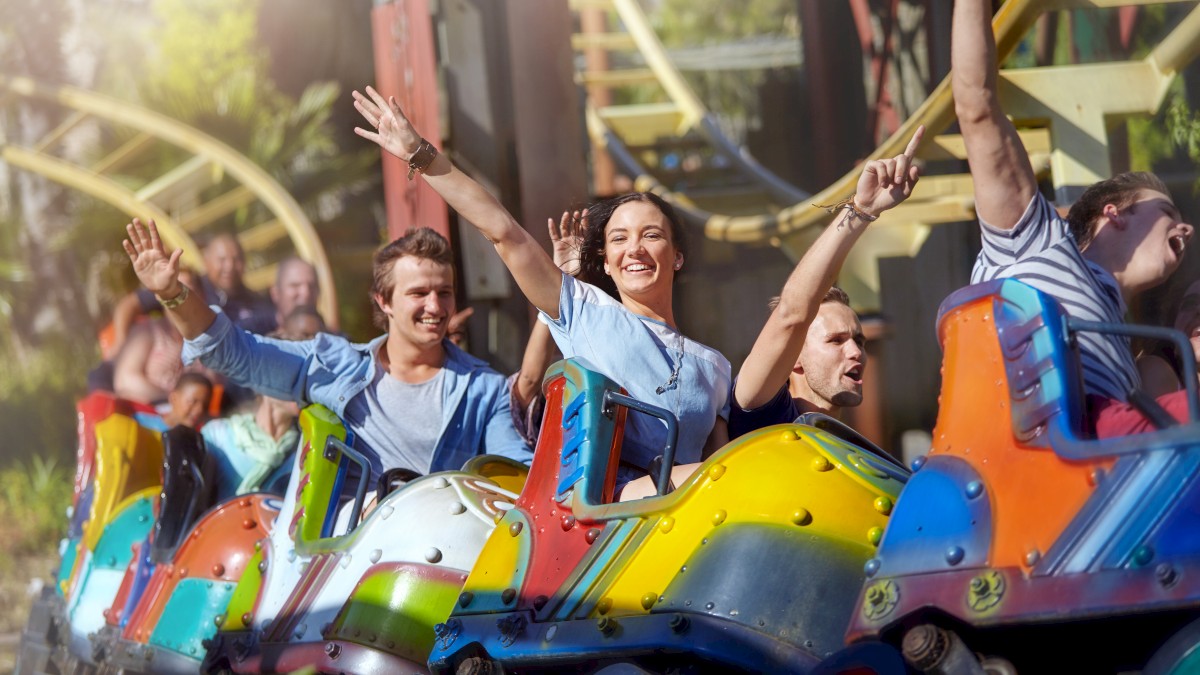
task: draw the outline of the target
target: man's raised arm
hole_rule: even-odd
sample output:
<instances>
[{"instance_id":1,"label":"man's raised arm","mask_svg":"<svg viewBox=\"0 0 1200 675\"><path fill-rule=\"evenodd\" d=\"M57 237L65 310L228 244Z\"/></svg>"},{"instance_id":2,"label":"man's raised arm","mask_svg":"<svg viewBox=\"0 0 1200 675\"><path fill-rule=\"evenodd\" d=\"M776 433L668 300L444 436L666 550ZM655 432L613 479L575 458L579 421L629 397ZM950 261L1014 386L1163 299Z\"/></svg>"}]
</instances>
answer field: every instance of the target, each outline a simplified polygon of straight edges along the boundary
<instances>
[{"instance_id":1,"label":"man's raised arm","mask_svg":"<svg viewBox=\"0 0 1200 675\"><path fill-rule=\"evenodd\" d=\"M997 228L1007 230L1016 226L1037 189L1037 183L1026 151L1014 126L1001 109L997 90L998 72L996 48L992 25L991 0L956 0L953 15L951 48L952 84L956 113L965 144L973 182L977 212L980 219Z\"/></svg>"},{"instance_id":2,"label":"man's raised arm","mask_svg":"<svg viewBox=\"0 0 1200 675\"><path fill-rule=\"evenodd\" d=\"M859 178L855 193L838 208L835 218L807 251L784 285L778 307L772 312L740 370L734 389L734 404L745 410L755 409L769 402L786 382L803 347L809 326L817 314L824 296L833 284L853 246L878 215L909 198L921 172L913 161L924 134L924 126L917 129L904 152L893 158L868 162Z\"/></svg>"}]
</instances>

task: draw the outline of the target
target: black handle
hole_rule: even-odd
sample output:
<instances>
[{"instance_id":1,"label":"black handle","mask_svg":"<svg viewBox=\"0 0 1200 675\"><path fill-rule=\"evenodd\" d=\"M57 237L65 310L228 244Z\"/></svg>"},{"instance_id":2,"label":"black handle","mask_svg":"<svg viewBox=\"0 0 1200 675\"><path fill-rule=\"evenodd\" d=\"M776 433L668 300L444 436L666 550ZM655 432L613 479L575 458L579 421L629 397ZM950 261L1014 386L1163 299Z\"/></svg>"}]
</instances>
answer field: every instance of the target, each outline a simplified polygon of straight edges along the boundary
<instances>
[{"instance_id":1,"label":"black handle","mask_svg":"<svg viewBox=\"0 0 1200 675\"><path fill-rule=\"evenodd\" d=\"M184 528L191 528L200 502L207 490L206 482L200 466L195 462L190 460L185 457L183 461L190 471L194 480L194 488L189 498L185 519L183 524ZM202 450L201 457L205 456L203 450L204 450L203 439L200 440Z\"/></svg>"}]
</instances>

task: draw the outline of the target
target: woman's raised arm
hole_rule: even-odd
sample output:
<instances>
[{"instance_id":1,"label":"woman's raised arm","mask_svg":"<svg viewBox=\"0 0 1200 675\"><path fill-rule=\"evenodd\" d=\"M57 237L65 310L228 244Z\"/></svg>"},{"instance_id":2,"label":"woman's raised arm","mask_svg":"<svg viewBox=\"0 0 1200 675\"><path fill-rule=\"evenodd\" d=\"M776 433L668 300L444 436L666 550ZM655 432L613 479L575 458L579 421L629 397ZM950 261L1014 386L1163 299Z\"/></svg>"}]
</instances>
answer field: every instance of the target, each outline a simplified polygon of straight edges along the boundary
<instances>
[{"instance_id":1,"label":"woman's raised arm","mask_svg":"<svg viewBox=\"0 0 1200 675\"><path fill-rule=\"evenodd\" d=\"M356 127L354 131L409 164L410 168L423 174L427 183L461 216L477 228L494 246L528 300L536 307L556 319L563 275L541 246L506 210L497 199L471 178L459 170L443 155L422 139L405 116L394 98L386 100L371 87L367 87L365 95L357 91L353 92L355 106L373 130Z\"/></svg>"}]
</instances>

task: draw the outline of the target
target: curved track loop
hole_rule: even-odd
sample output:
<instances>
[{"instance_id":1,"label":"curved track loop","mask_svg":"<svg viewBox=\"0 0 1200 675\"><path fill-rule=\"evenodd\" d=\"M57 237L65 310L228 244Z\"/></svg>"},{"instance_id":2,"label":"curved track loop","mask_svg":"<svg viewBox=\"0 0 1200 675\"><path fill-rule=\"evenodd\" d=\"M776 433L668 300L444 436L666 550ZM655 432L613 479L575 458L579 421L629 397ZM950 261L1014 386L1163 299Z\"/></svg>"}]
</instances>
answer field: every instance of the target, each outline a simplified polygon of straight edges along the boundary
<instances>
[{"instance_id":1,"label":"curved track loop","mask_svg":"<svg viewBox=\"0 0 1200 675\"><path fill-rule=\"evenodd\" d=\"M0 93L52 103L70 111L66 120L32 147L0 146L0 159L16 167L35 173L104 201L132 217L155 219L167 245L184 249L184 263L202 269L200 254L192 236L258 203L267 216L258 222L239 227L238 236L247 253L246 285L258 291L271 285L279 259L291 252L315 266L321 291L319 310L333 329L338 326L337 304L332 273L326 254L313 226L295 199L254 162L229 146L189 126L155 112L88 91L43 85L27 78L0 76ZM66 135L90 118L135 132L135 136L90 166L82 166L50 153ZM124 166L156 144L167 144L183 151L188 158L174 168L150 179L138 189L128 188L128 177L119 173ZM228 187L219 196L203 201L199 198L207 189L217 185Z\"/></svg>"},{"instance_id":2,"label":"curved track loop","mask_svg":"<svg viewBox=\"0 0 1200 675\"><path fill-rule=\"evenodd\" d=\"M1200 10L1194 9L1147 57L1138 61L1002 71L1002 91L1006 109L1016 120L1032 122L1021 131L1038 174L1048 173L1061 196L1070 198L1071 189L1109 175L1106 118L1157 111L1173 76L1200 52ZM608 150L622 170L635 177L635 189L655 192L672 202L693 222L701 223L708 238L736 243L777 245L797 260L831 216L813 204L833 203L853 192L861 164L816 195L800 197L774 213L731 215L703 211L688 194L668 188L647 170L615 124L608 124L600 111L589 109L588 127L594 142ZM907 203L885 214L858 246L845 267L842 282L855 287L851 295L869 307L878 288L875 258L886 255L915 255L933 224L974 220L973 188L969 175L927 175ZM919 124L927 127L926 139L918 154L927 161L966 159L960 136L941 135L956 119L948 76L905 123L863 162L899 154ZM1173 0L1007 0L993 19L999 58L1005 59L1043 13L1063 9L1169 3ZM684 111L679 134L693 127L707 138L719 131L677 73L663 76L665 52L653 37L638 34L647 31L623 6L637 4L630 0L612 0L647 63L675 101L697 101L680 107ZM1115 92L1110 96L1095 96L1097 91ZM758 165L735 149L752 166Z\"/></svg>"}]
</instances>

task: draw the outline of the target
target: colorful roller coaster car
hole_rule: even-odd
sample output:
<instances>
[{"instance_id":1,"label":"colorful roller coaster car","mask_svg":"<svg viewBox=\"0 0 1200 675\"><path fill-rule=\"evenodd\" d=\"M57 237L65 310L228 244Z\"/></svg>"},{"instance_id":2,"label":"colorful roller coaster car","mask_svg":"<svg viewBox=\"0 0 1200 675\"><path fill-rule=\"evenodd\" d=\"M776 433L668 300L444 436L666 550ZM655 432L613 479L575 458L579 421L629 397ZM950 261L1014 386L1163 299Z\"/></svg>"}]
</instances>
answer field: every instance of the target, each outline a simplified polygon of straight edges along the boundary
<instances>
[{"instance_id":1,"label":"colorful roller coaster car","mask_svg":"<svg viewBox=\"0 0 1200 675\"><path fill-rule=\"evenodd\" d=\"M114 602L105 615L107 625L93 636L93 661L123 672L196 673L206 652L203 642L216 634L216 618L224 614L233 590L260 540L268 534L280 509L280 500L269 494L252 494L235 497L214 506L216 475L214 463L197 431L178 426L164 434L164 483L153 535L141 543Z\"/></svg>"},{"instance_id":2,"label":"colorful roller coaster car","mask_svg":"<svg viewBox=\"0 0 1200 675\"><path fill-rule=\"evenodd\" d=\"M288 672L303 668L336 673L422 672L434 639L434 625L445 619L495 522L511 505L524 480L527 468L510 460L485 456L473 460L462 470L417 478L394 490L386 479L377 494L379 504L361 520L369 471L365 460L346 442L346 433L335 414L313 405L302 412L300 422L304 440L276 527L252 558L238 584L202 667L207 671ZM358 466L359 478L352 509L339 509L339 500L352 462Z\"/></svg>"},{"instance_id":3,"label":"colorful roller coaster car","mask_svg":"<svg viewBox=\"0 0 1200 675\"><path fill-rule=\"evenodd\" d=\"M1198 634L1184 625L1200 616L1200 448L1194 364L1186 338L1175 331L1084 322L1066 316L1051 298L1014 279L964 288L942 303L937 330L944 350L943 388L932 450L914 474L897 505L876 557L866 565L869 576L848 632L849 641L878 638L902 647L911 665L927 672L980 672L973 651L987 655L1010 672L1111 672L1142 669L1167 637L1182 630L1184 645L1169 645L1149 672L1196 672ZM1122 334L1172 336L1185 360L1192 422L1124 438L1089 440L1084 429L1084 401L1072 334L1086 330Z\"/></svg>"},{"instance_id":4,"label":"colorful roller coaster car","mask_svg":"<svg viewBox=\"0 0 1200 675\"><path fill-rule=\"evenodd\" d=\"M613 667L626 671L811 672L823 658L842 648L842 635L863 580L863 564L871 558L908 471L888 458L822 429L796 424L772 426L739 438L710 458L680 488L665 496L668 473L659 476L659 496L638 501L611 503L624 421L629 409L661 417L673 433L675 421L671 414L622 395L613 382L569 360L552 366L545 379L547 410L529 479L514 508L506 513L481 554L449 619L439 627L429 667L436 673L532 672L583 672ZM673 440L664 455L664 465L670 468Z\"/></svg>"},{"instance_id":5,"label":"colorful roller coaster car","mask_svg":"<svg viewBox=\"0 0 1200 675\"><path fill-rule=\"evenodd\" d=\"M76 501L67 537L62 544L62 560L55 588L37 599L23 638L18 672L40 672L51 662L69 670L91 662L92 652L89 636L104 625L104 612L112 603L136 544L146 538L153 524L153 510L159 490L159 467L162 461L162 444L159 434L139 424L135 417L146 412L106 396L91 397L80 404L80 443ZM94 430L94 445L87 429Z\"/></svg>"}]
</instances>

